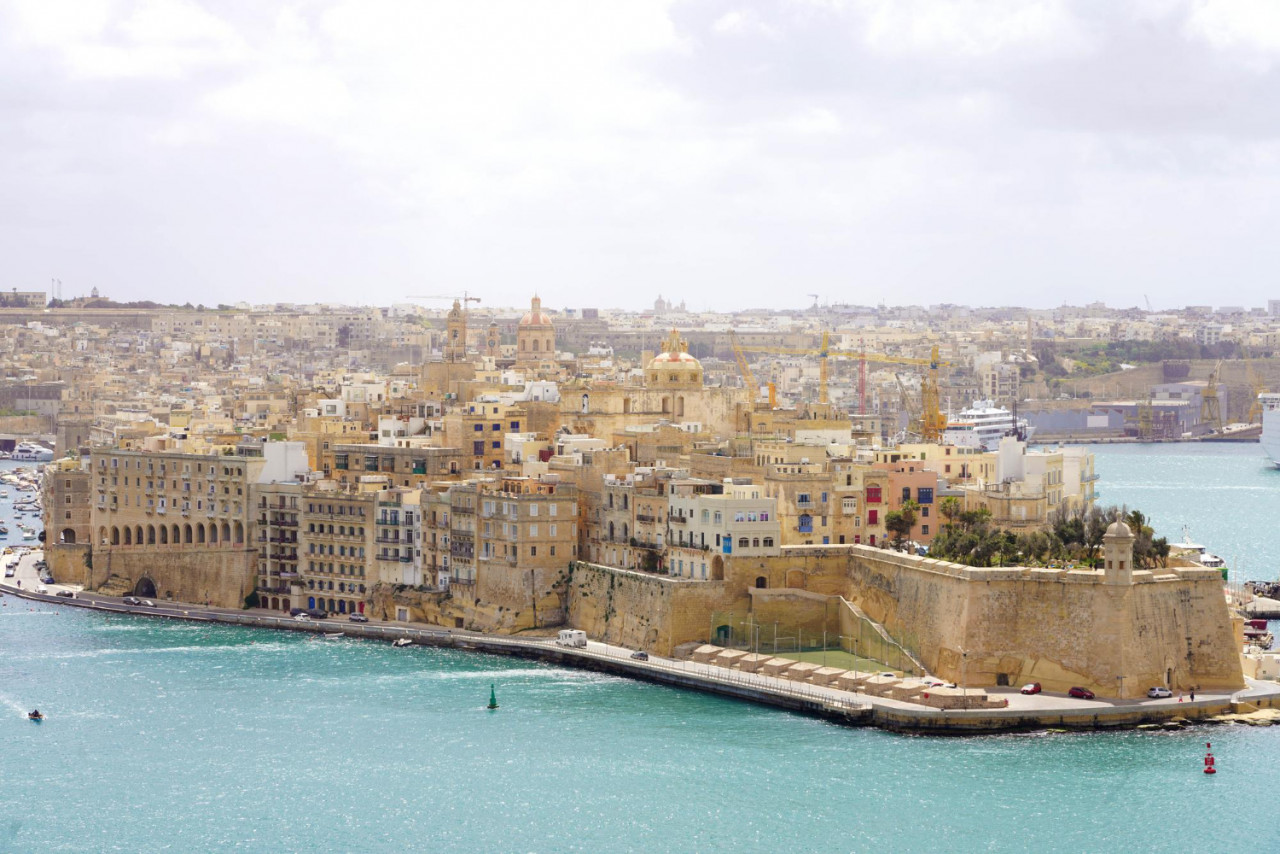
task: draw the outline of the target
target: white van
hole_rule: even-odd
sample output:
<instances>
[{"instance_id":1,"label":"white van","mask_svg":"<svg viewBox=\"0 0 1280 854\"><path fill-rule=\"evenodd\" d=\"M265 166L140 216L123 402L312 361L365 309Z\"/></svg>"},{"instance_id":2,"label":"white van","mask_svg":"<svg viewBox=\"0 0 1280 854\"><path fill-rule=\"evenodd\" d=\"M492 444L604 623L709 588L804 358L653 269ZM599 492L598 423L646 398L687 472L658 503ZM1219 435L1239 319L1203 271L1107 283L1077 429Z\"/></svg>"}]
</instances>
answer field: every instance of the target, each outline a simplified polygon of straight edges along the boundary
<instances>
[{"instance_id":1,"label":"white van","mask_svg":"<svg viewBox=\"0 0 1280 854\"><path fill-rule=\"evenodd\" d=\"M587 637L585 631L569 629L571 630L559 630L556 642L558 645L570 647L583 648L587 647Z\"/></svg>"}]
</instances>

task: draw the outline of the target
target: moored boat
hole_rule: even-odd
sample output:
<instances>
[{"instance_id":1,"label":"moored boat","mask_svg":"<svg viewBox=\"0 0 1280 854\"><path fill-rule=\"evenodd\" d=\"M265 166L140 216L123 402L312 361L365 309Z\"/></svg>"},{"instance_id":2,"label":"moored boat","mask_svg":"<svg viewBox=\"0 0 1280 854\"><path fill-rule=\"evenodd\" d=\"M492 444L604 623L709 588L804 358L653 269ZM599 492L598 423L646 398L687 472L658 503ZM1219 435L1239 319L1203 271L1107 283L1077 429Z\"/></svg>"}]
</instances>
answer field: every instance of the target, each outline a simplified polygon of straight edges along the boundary
<instances>
[{"instance_id":1,"label":"moored boat","mask_svg":"<svg viewBox=\"0 0 1280 854\"><path fill-rule=\"evenodd\" d=\"M409 638L401 637L392 642L393 647L401 648L409 646L413 644L413 641Z\"/></svg>"}]
</instances>

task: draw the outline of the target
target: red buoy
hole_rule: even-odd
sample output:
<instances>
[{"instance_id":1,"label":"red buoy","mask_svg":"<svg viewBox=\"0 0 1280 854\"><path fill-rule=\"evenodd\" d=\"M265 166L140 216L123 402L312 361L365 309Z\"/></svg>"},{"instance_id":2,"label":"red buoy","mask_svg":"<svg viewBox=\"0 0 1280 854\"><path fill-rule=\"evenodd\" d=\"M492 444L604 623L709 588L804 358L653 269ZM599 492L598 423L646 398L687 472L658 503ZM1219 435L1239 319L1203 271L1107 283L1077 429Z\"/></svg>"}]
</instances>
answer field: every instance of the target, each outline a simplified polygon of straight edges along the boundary
<instances>
[{"instance_id":1,"label":"red buoy","mask_svg":"<svg viewBox=\"0 0 1280 854\"><path fill-rule=\"evenodd\" d=\"M1215 762L1214 756L1211 752L1211 743L1206 743L1207 752L1204 761L1204 766L1203 773L1210 775L1216 773Z\"/></svg>"}]
</instances>

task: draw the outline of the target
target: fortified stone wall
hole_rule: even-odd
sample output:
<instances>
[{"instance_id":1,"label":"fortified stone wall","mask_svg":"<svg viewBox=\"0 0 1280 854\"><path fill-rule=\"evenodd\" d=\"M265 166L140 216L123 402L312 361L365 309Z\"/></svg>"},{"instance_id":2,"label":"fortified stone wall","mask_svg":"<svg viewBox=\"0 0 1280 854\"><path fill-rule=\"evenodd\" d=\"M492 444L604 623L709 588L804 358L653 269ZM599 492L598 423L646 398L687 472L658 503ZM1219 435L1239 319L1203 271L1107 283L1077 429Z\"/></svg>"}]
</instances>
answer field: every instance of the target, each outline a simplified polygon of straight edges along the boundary
<instances>
[{"instance_id":1,"label":"fortified stone wall","mask_svg":"<svg viewBox=\"0 0 1280 854\"><path fill-rule=\"evenodd\" d=\"M691 639L707 637L713 612L730 609L747 610L750 601L744 589L733 589L725 582L697 582L580 562L573 565L569 580L569 625L585 631L591 638L669 655L678 643Z\"/></svg>"},{"instance_id":2,"label":"fortified stone wall","mask_svg":"<svg viewBox=\"0 0 1280 854\"><path fill-rule=\"evenodd\" d=\"M224 546L204 548L186 546L179 550L119 549L102 550L92 553L88 565L82 558L77 576L71 550L67 548L68 579L77 578L87 589L115 593L136 593L144 579L153 583L157 597L193 603L208 601L213 607L240 608L256 583L256 551L252 549L232 549Z\"/></svg>"},{"instance_id":3,"label":"fortified stone wall","mask_svg":"<svg viewBox=\"0 0 1280 854\"><path fill-rule=\"evenodd\" d=\"M1013 685L1039 680L1047 690L1062 690L1078 685L1109 696L1137 696L1153 685L1167 684L1175 690L1243 687L1242 672L1218 573L1211 570L1175 569L1154 578L1150 572L1133 572L1133 584L1107 584L1102 572L1017 568L974 568L862 546L793 547L774 557L730 559L724 582L689 582L578 563L570 585L570 624L602 639L662 651L684 642L712 640L714 630L709 621L714 612L755 610L757 622L779 621L817 631L839 610L812 597L844 597L906 644L935 675L977 686Z\"/></svg>"}]
</instances>

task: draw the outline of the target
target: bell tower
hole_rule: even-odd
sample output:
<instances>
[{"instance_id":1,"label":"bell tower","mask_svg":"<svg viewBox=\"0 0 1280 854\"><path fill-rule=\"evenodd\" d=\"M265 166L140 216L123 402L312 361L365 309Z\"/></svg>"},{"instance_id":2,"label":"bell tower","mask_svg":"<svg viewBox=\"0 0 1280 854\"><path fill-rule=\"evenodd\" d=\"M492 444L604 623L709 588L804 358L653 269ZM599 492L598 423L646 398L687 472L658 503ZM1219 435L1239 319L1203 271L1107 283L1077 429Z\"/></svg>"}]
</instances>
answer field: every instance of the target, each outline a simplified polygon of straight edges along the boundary
<instances>
[{"instance_id":1,"label":"bell tower","mask_svg":"<svg viewBox=\"0 0 1280 854\"><path fill-rule=\"evenodd\" d=\"M466 315L459 300L455 298L452 309L447 314L446 335L446 340L443 351L445 361L456 362L465 360L466 352Z\"/></svg>"}]
</instances>

